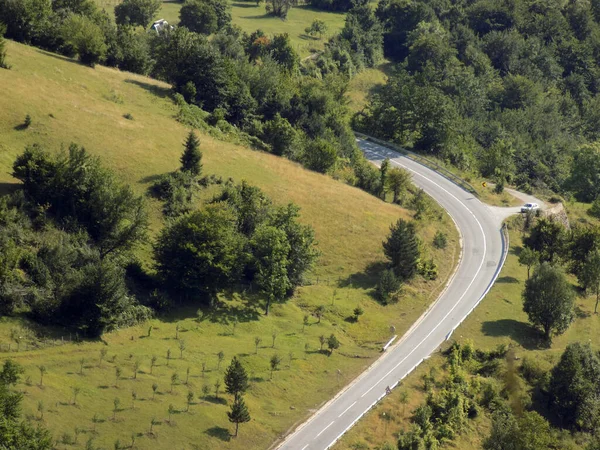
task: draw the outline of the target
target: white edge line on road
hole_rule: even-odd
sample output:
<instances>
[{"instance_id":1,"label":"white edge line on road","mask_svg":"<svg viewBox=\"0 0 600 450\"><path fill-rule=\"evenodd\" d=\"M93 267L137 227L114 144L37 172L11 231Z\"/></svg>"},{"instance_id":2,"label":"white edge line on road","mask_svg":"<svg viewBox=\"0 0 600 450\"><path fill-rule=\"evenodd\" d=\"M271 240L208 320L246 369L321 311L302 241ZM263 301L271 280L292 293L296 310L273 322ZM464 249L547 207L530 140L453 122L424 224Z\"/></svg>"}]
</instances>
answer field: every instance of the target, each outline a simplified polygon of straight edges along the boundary
<instances>
[{"instance_id":1,"label":"white edge line on road","mask_svg":"<svg viewBox=\"0 0 600 450\"><path fill-rule=\"evenodd\" d=\"M408 354L373 385L371 388L361 395L361 398L368 394L373 389L402 364L427 340L448 317L460 303L471 287L483 267L487 252L487 243L485 233L481 224L473 212L459 199L440 185L406 166L403 165L391 159L390 162L404 168L417 175L425 179L453 198L459 203L471 214L478 225L483 236L484 250L481 262L476 272L471 281L460 297L442 319L430 331ZM379 156L384 156L375 152L371 152Z\"/></svg>"},{"instance_id":2,"label":"white edge line on road","mask_svg":"<svg viewBox=\"0 0 600 450\"><path fill-rule=\"evenodd\" d=\"M345 413L357 403L357 401L354 402L339 415L338 418L342 417Z\"/></svg>"},{"instance_id":3,"label":"white edge line on road","mask_svg":"<svg viewBox=\"0 0 600 450\"><path fill-rule=\"evenodd\" d=\"M341 437L376 404L378 403L383 396L383 394L364 411L347 427L324 449L327 450L333 446ZM484 255L486 254L487 246L485 238L485 233L483 232L483 228L475 216L472 211L470 211L464 203L436 183L430 180L427 180L439 187L457 200L463 205L476 220L484 236ZM506 258L500 260L500 264L492 281L484 293L476 303L477 306L479 303L491 288L498 276L501 268ZM403 378L407 376L419 365L422 363L423 359L414 366L407 373ZM461 298L462 299L472 284L475 278L475 276ZM425 177L405 166L403 166L412 172L425 178ZM477 273L478 274L483 265L484 257ZM502 234L502 242L504 246L504 234ZM402 165L392 160L391 161L398 165L402 166ZM451 311L457 306L458 303L454 305ZM448 313L440 323L447 317ZM372 153L383 156L375 152ZM450 332L454 331L454 329Z\"/></svg>"},{"instance_id":4,"label":"white edge line on road","mask_svg":"<svg viewBox=\"0 0 600 450\"><path fill-rule=\"evenodd\" d=\"M504 256L499 265L495 275L488 287L476 304L476 307L487 294L495 282L499 275L502 267L504 265L508 251L509 246L507 241L505 241L505 236L503 232L502 237L503 235L502 241L504 248ZM326 450L330 448L359 420L374 406L378 403L383 396L381 396L372 404L361 414L345 429L326 447ZM402 379L407 377L415 368L423 362L424 358L409 370L406 374ZM399 384L398 380L392 387L392 389ZM451 335L454 330L450 332ZM450 335L446 338L448 339Z\"/></svg>"},{"instance_id":5,"label":"white edge line on road","mask_svg":"<svg viewBox=\"0 0 600 450\"><path fill-rule=\"evenodd\" d=\"M274 443L269 449L280 450L285 444L285 443L301 432L304 427L314 420L328 407L355 385L359 382L369 373L382 363L387 354L385 354L378 358L367 368L332 398L320 406L316 412L300 424L281 441ZM439 293L437 298L410 327L395 344L390 347L388 354L403 343L429 314L439 302L452 283L458 272L462 263L464 246L463 247L464 238L456 220L448 210L446 210L459 234L459 243L460 249L457 263L453 272L447 280L445 286ZM398 157L404 157L400 153ZM393 385L396 386L398 382Z\"/></svg>"},{"instance_id":6,"label":"white edge line on road","mask_svg":"<svg viewBox=\"0 0 600 450\"><path fill-rule=\"evenodd\" d=\"M484 235L484 246L487 251L487 246L482 226L475 216L472 211L470 211L462 201L433 181L413 170L405 166L404 167L408 170L425 179L438 187L455 199L464 206L475 219ZM383 394L364 411L325 448L328 449L336 443L343 434L344 434L376 404L387 394ZM457 230L458 230L461 243L461 252L457 266L446 286L439 295L438 300L445 292L455 277L462 261L462 233L450 211L446 210L455 224ZM394 347L400 345L412 332L416 327L435 305L439 301L435 301L427 311L419 318ZM507 252L505 250L504 257L500 262L495 275L484 293L477 302L475 305L476 307L489 291L497 278L505 261ZM286 440L288 440L298 433L306 425L317 417L327 405L325 405L311 418L310 418L302 424L286 439L277 446L278 448L284 445ZM379 358L372 367L369 368L358 377L345 389L327 403L329 404L336 400L350 387L360 380L368 372L381 362L381 358ZM392 389L398 385L401 379L402 379L409 375L425 358L424 358L416 364L402 377L392 385ZM454 330L465 319L463 318L450 332L446 339L450 337ZM381 157L384 156L372 150L367 150L376 155ZM323 429L319 435L332 425L333 422ZM504 241L504 234L503 236L502 242L506 249L508 246ZM401 166L403 165L395 161L391 161L397 165ZM472 280L463 297L472 284L474 280ZM307 448L309 444L307 444L300 450L303 450ZM483 264L483 261L477 273L478 274ZM452 309L453 309L459 304L457 302ZM449 315L448 313L443 320ZM403 155L399 155L399 157L403 157ZM473 307L469 313L475 308ZM484 255L487 253L484 250Z\"/></svg>"},{"instance_id":7,"label":"white edge line on road","mask_svg":"<svg viewBox=\"0 0 600 450\"><path fill-rule=\"evenodd\" d=\"M387 394L384 394L379 397L366 409L341 432L325 449L326 450L330 449L347 431L371 409ZM417 366L421 364L423 360L421 360L406 373L403 378L409 375ZM400 381L396 381L392 388L396 387Z\"/></svg>"},{"instance_id":8,"label":"white edge line on road","mask_svg":"<svg viewBox=\"0 0 600 450\"><path fill-rule=\"evenodd\" d=\"M324 428L321 432L316 435L316 437L318 437L331 426L334 422L333 420L331 423Z\"/></svg>"}]
</instances>

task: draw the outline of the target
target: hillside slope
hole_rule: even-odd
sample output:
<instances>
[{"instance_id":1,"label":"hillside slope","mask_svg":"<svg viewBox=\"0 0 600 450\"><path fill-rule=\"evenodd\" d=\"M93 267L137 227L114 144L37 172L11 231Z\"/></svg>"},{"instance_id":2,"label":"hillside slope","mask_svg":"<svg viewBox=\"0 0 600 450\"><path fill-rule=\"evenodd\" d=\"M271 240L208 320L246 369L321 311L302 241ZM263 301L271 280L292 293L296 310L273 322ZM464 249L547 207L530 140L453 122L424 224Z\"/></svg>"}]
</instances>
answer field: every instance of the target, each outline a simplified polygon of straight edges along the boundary
<instances>
[{"instance_id":1,"label":"hillside slope","mask_svg":"<svg viewBox=\"0 0 600 450\"><path fill-rule=\"evenodd\" d=\"M389 337L389 325L394 325L399 333L408 328L444 284L458 256L458 236L447 216L419 225L427 255L439 263L440 275L436 282L417 281L406 287L401 303L384 307L375 302L369 293L376 281L369 267L384 260L380 247L391 223L409 212L323 175L306 170L287 160L201 136L205 173L246 180L260 187L278 203L295 202L301 207L301 220L314 227L322 256L310 279L313 284L301 288L295 298L286 304L276 305L268 319L237 294L227 298L227 308L197 321L195 308L181 308L150 323L105 335L102 342L68 343L70 335L61 330L38 329L21 317L0 320L0 349L5 357L10 342L13 357L25 366L25 382L17 387L25 392L24 412L34 419L40 400L45 406L44 422L58 438L79 428L79 447L89 438L104 448L112 447L117 438L124 444L136 433L136 448L264 448L360 372L378 353L379 345ZM19 44L8 43L8 61L13 70L0 70L0 85L4 87L0 100L0 188L4 193L18 186L9 175L14 158L26 145L38 142L54 152L74 141L99 157L142 194L156 176L177 169L186 129L173 119L177 109L170 100L168 86L150 79L98 66L95 70L62 57ZM247 399L253 421L240 427L241 438L229 440L228 397L213 398L215 381L222 380L223 370L234 354L240 355L251 376L252 384ZM330 358L319 352L319 336L336 333L343 346ZM313 317L304 331L303 316L319 305L326 305L326 315L320 323ZM435 251L430 244L437 229L448 233L448 248ZM151 202L153 234L162 224L159 204ZM277 352L284 360L270 381L269 360ZM358 323L347 319L358 304L366 311ZM189 412L185 411L187 390L196 395ZM39 387L39 366L44 365L49 371ZM107 348L109 357L100 365L99 349ZM177 338L186 340L186 351L180 356ZM29 113L33 124L25 130L20 125ZM156 354L159 363L150 374L150 358ZM16 353L13 336L25 337ZM172 420L167 420L170 403L177 412ZM80 389L76 405L72 405L74 388ZM177 373L180 381L171 386L171 374ZM149 245L138 252L148 260ZM226 356L221 365L216 356L221 350ZM211 397L202 394L202 386L209 386ZM149 433L151 419L161 422ZM113 418L114 398L121 400ZM169 362L164 358L170 348L174 358ZM159 384L155 399L152 393L152 383ZM123 370L120 379L115 378L116 366ZM263 339L256 353L255 337ZM233 332L234 316L240 322ZM141 363L134 380L135 363ZM91 422L96 413L101 421ZM35 336L25 328L34 328Z\"/></svg>"}]
</instances>

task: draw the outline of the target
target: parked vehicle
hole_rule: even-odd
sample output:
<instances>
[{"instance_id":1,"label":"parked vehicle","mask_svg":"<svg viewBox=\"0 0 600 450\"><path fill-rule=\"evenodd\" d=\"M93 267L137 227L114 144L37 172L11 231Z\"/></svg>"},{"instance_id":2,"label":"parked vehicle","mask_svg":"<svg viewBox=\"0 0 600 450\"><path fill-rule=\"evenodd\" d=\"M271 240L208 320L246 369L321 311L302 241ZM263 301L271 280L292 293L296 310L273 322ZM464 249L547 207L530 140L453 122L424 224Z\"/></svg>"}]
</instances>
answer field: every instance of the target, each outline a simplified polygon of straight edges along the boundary
<instances>
[{"instance_id":1,"label":"parked vehicle","mask_svg":"<svg viewBox=\"0 0 600 450\"><path fill-rule=\"evenodd\" d=\"M527 203L521 207L521 212L524 213L525 213L529 211L534 211L539 209L539 205L536 203Z\"/></svg>"}]
</instances>

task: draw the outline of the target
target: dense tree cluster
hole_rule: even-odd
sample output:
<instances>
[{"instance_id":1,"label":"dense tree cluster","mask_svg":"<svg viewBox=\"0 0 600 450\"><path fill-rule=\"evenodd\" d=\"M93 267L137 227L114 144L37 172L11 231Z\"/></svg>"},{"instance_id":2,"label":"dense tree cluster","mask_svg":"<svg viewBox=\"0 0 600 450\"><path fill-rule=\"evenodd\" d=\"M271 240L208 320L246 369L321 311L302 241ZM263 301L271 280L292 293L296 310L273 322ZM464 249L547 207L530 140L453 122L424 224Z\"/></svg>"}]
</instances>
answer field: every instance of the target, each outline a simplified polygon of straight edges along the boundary
<instances>
[{"instance_id":1,"label":"dense tree cluster","mask_svg":"<svg viewBox=\"0 0 600 450\"><path fill-rule=\"evenodd\" d=\"M298 222L299 208L292 204L276 208L260 189L243 182L239 185L227 184L215 201L202 209L182 216L164 229L153 248L158 272L165 285L173 292L214 305L218 293L243 281L255 285L264 300L265 313L268 314L271 303L283 301L302 283L303 276L312 266L318 254L315 248L313 229Z\"/></svg>"},{"instance_id":2,"label":"dense tree cluster","mask_svg":"<svg viewBox=\"0 0 600 450\"><path fill-rule=\"evenodd\" d=\"M550 404L552 409L561 420L565 427L594 431L600 424L600 404L599 400L600 392L600 358L597 352L592 350L589 344L584 345L575 343L567 346L560 360L552 370L548 389L550 398Z\"/></svg>"},{"instance_id":3,"label":"dense tree cluster","mask_svg":"<svg viewBox=\"0 0 600 450\"><path fill-rule=\"evenodd\" d=\"M38 322L64 325L95 337L106 330L136 323L149 317L152 311L138 303L126 285L125 266L129 260L129 250L145 237L147 218L143 202L126 187L117 183L112 173L103 168L97 159L90 157L84 149L73 145L67 153L53 157L39 146L28 147L14 162L14 175L24 183L24 190L0 201L0 313L9 314L17 308L26 308Z\"/></svg>"},{"instance_id":4,"label":"dense tree cluster","mask_svg":"<svg viewBox=\"0 0 600 450\"><path fill-rule=\"evenodd\" d=\"M383 26L376 16L372 8L367 0L355 0L346 15L345 24L339 35L332 37L325 47L325 51L312 61L308 62L302 70L307 74L318 77L341 73L346 77L351 78L364 68L374 67L383 60Z\"/></svg>"},{"instance_id":5,"label":"dense tree cluster","mask_svg":"<svg viewBox=\"0 0 600 450\"><path fill-rule=\"evenodd\" d=\"M119 183L112 172L102 166L98 158L93 157L83 148L74 144L69 147L68 153L62 152L55 158L38 145L29 146L16 160L13 166L13 176L22 181L26 197L37 207L43 208L63 226L74 229L83 228L97 246L101 259L112 253L130 249L145 238L148 219L142 198L134 194L130 187Z\"/></svg>"},{"instance_id":6,"label":"dense tree cluster","mask_svg":"<svg viewBox=\"0 0 600 450\"><path fill-rule=\"evenodd\" d=\"M0 22L7 25L6 36L17 41L27 43L70 56L77 56L83 62L92 66L99 62L144 74L150 70L149 37L146 31L135 26L145 27L150 22L160 6L160 0L126 0L115 8L117 23L104 11L100 11L93 0L18 0L0 0Z\"/></svg>"},{"instance_id":7,"label":"dense tree cluster","mask_svg":"<svg viewBox=\"0 0 600 450\"><path fill-rule=\"evenodd\" d=\"M478 172L499 182L509 181L525 189L536 187L572 192L583 200L590 201L597 197L600 154L597 147L600 97L597 80L600 67L600 19L596 2L544 2L465 0L450 2L438 0L381 0L375 14L384 26L384 47L386 56L396 64L387 84L374 96L365 111L357 116L355 126L367 132L417 150L441 157L462 168Z\"/></svg>"}]
</instances>

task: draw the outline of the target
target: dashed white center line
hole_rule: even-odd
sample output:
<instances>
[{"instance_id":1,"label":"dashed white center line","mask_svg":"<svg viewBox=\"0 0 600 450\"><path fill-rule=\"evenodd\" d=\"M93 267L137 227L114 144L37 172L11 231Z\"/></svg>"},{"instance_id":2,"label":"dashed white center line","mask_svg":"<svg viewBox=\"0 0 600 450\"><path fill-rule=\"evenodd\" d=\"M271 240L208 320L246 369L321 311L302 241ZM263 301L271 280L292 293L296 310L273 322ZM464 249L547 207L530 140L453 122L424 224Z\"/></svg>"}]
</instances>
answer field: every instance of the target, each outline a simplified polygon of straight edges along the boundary
<instances>
[{"instance_id":1,"label":"dashed white center line","mask_svg":"<svg viewBox=\"0 0 600 450\"><path fill-rule=\"evenodd\" d=\"M304 450L310 445L308 444L303 447L302 448L301 450Z\"/></svg>"},{"instance_id":2,"label":"dashed white center line","mask_svg":"<svg viewBox=\"0 0 600 450\"><path fill-rule=\"evenodd\" d=\"M334 422L333 420L332 422L319 433L315 436L318 437L331 426Z\"/></svg>"},{"instance_id":3,"label":"dashed white center line","mask_svg":"<svg viewBox=\"0 0 600 450\"><path fill-rule=\"evenodd\" d=\"M357 401L354 402L339 415L338 418L342 417L349 409L357 403Z\"/></svg>"}]
</instances>

